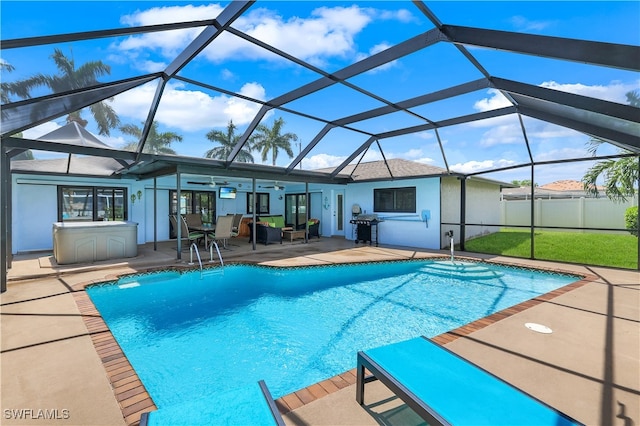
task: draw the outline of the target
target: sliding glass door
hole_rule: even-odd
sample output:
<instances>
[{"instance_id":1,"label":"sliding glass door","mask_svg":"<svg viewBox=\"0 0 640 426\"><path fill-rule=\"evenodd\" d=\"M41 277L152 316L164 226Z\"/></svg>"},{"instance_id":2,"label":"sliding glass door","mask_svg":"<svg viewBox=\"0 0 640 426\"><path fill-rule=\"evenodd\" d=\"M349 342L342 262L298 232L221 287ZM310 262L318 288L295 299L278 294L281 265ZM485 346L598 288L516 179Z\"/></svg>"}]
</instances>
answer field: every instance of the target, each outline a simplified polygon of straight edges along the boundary
<instances>
[{"instance_id":1,"label":"sliding glass door","mask_svg":"<svg viewBox=\"0 0 640 426\"><path fill-rule=\"evenodd\" d=\"M287 194L285 197L285 223L290 224L296 229L304 229L307 221L307 198L306 194Z\"/></svg>"}]
</instances>

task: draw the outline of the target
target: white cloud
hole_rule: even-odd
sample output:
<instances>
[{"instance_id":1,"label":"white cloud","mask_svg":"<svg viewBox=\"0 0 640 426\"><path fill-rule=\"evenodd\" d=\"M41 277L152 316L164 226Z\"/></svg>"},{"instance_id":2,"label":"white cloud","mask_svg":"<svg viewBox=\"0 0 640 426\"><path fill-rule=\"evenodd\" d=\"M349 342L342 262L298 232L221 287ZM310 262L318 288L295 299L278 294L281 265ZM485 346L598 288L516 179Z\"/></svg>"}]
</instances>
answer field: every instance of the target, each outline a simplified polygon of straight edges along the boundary
<instances>
[{"instance_id":1,"label":"white cloud","mask_svg":"<svg viewBox=\"0 0 640 426\"><path fill-rule=\"evenodd\" d=\"M625 84L618 81L614 81L607 85L596 85L590 86L579 83L563 84L552 81L548 81L543 83L539 86L551 89L595 98L625 104L627 104L626 93L636 90L640 87L640 81Z\"/></svg>"},{"instance_id":2,"label":"white cloud","mask_svg":"<svg viewBox=\"0 0 640 426\"><path fill-rule=\"evenodd\" d=\"M354 5L349 7L321 7L312 11L309 17L293 17L286 20L275 12L266 8L256 8L234 21L234 27L262 41L270 44L288 53L315 64L322 64L330 57L344 57L355 54L355 36L359 33L374 19L394 19L405 23L414 19L412 14L404 9L397 11L385 11L368 8L362 8ZM131 55L135 52L145 52L139 59L159 63L163 61L148 59L149 52L157 52L167 59L172 58L201 32L204 28L193 28L181 30L167 31L132 36L112 46L124 54ZM121 17L121 22L126 25L146 25L216 18L223 9L218 3L204 6L188 5L184 6L156 7ZM241 59L264 59L281 61L280 57L228 33L224 33L200 54L211 61L218 62L228 58Z\"/></svg>"},{"instance_id":3,"label":"white cloud","mask_svg":"<svg viewBox=\"0 0 640 426\"><path fill-rule=\"evenodd\" d=\"M213 96L197 90L184 90L182 83L169 83L165 89L155 120L167 126L180 129L187 132L226 126L229 120L233 120L234 124L241 125L249 123L260 109L260 105L237 98L225 95ZM145 120L156 89L156 84L148 84L124 93L114 98L114 107L120 116L131 117L141 122ZM263 87L257 83L246 83L241 89L239 93L259 100L264 100L266 95Z\"/></svg>"},{"instance_id":4,"label":"white cloud","mask_svg":"<svg viewBox=\"0 0 640 426\"><path fill-rule=\"evenodd\" d=\"M369 50L368 54L360 53L356 55L356 61L360 61L370 56L372 56L387 49L391 47L391 45L387 43L381 43L374 46ZM367 72L369 73L376 73L393 67L397 65L398 61L394 60L386 63L375 68Z\"/></svg>"},{"instance_id":5,"label":"white cloud","mask_svg":"<svg viewBox=\"0 0 640 426\"><path fill-rule=\"evenodd\" d=\"M424 152L421 148L415 148L402 153L385 153L387 159L396 158L404 159L421 163L426 164L431 164L434 162L433 158L427 157ZM381 155L378 159L378 160L382 160Z\"/></svg>"},{"instance_id":6,"label":"white cloud","mask_svg":"<svg viewBox=\"0 0 640 426\"><path fill-rule=\"evenodd\" d=\"M231 81L235 81L236 77L234 73L228 69L225 68L220 71L221 76L224 80Z\"/></svg>"},{"instance_id":7,"label":"white cloud","mask_svg":"<svg viewBox=\"0 0 640 426\"><path fill-rule=\"evenodd\" d=\"M407 23L414 22L418 22L417 18L407 9L400 9L396 11L381 10L377 12L377 17L384 20L397 20L400 22Z\"/></svg>"},{"instance_id":8,"label":"white cloud","mask_svg":"<svg viewBox=\"0 0 640 426\"><path fill-rule=\"evenodd\" d=\"M539 162L550 161L562 159L570 159L583 158L588 155L586 149L574 148L556 148L558 149L546 150L542 150L538 152L534 152L533 155L534 159Z\"/></svg>"},{"instance_id":9,"label":"white cloud","mask_svg":"<svg viewBox=\"0 0 640 426\"><path fill-rule=\"evenodd\" d=\"M426 140L430 140L434 138L434 132L430 131L425 131L421 132L415 133L411 136L419 137L418 138Z\"/></svg>"},{"instance_id":10,"label":"white cloud","mask_svg":"<svg viewBox=\"0 0 640 426\"><path fill-rule=\"evenodd\" d=\"M514 161L510 160L502 159L498 159L500 160L468 161L469 162L455 164L450 166L450 170L462 173L469 173L486 170L497 168L506 167L516 164Z\"/></svg>"},{"instance_id":11,"label":"white cloud","mask_svg":"<svg viewBox=\"0 0 640 426\"><path fill-rule=\"evenodd\" d=\"M498 90L494 89L488 89L487 93L489 97L485 98L479 100L474 103L474 109L481 112L494 110L497 109L507 107L512 105L510 101Z\"/></svg>"},{"instance_id":12,"label":"white cloud","mask_svg":"<svg viewBox=\"0 0 640 426\"><path fill-rule=\"evenodd\" d=\"M531 32L532 31L541 31L555 24L553 21L536 21L530 20L525 17L520 15L517 15L510 18L510 22L517 31Z\"/></svg>"},{"instance_id":13,"label":"white cloud","mask_svg":"<svg viewBox=\"0 0 640 426\"><path fill-rule=\"evenodd\" d=\"M495 126L484 133L483 134L480 140L480 145L483 147L488 147L503 144L516 144L514 143L524 144L524 137L520 126L512 124L507 124L503 125L499 125Z\"/></svg>"},{"instance_id":14,"label":"white cloud","mask_svg":"<svg viewBox=\"0 0 640 426\"><path fill-rule=\"evenodd\" d=\"M303 159L302 163L302 167L305 169L312 170L326 168L337 167L347 158L342 156L335 156L327 154L318 154L307 158Z\"/></svg>"}]
</instances>

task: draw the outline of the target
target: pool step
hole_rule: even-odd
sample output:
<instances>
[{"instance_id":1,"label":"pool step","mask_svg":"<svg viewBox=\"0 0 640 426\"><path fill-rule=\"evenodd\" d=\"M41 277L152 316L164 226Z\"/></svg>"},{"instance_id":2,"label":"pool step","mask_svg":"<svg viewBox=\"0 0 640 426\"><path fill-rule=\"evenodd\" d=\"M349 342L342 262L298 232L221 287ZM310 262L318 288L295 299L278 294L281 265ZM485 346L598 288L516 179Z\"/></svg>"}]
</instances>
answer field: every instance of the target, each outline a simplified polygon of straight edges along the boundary
<instances>
[{"instance_id":1,"label":"pool step","mask_svg":"<svg viewBox=\"0 0 640 426\"><path fill-rule=\"evenodd\" d=\"M145 426L164 425L194 425L198 424L205 425L217 424L234 425L253 425L257 426L266 425L284 425L271 396L263 381L219 392L214 391L201 397L178 403L165 407L160 407L155 411L146 413L141 420L141 425Z\"/></svg>"},{"instance_id":2,"label":"pool step","mask_svg":"<svg viewBox=\"0 0 640 426\"><path fill-rule=\"evenodd\" d=\"M420 270L428 274L438 276L465 279L492 279L502 277L503 273L495 271L481 264L472 262L463 262L453 260L455 261L436 261L430 264L423 266Z\"/></svg>"}]
</instances>

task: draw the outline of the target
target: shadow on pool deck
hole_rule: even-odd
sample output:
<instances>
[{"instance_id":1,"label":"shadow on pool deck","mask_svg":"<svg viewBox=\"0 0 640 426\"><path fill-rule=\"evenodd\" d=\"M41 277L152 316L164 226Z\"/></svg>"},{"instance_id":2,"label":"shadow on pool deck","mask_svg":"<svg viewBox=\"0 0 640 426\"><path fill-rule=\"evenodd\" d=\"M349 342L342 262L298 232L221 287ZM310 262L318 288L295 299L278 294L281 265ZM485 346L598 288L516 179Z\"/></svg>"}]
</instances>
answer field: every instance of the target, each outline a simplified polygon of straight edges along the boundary
<instances>
[{"instance_id":1,"label":"shadow on pool deck","mask_svg":"<svg viewBox=\"0 0 640 426\"><path fill-rule=\"evenodd\" d=\"M640 425L640 273L633 271L488 256L468 255L489 260L583 274L591 278L569 291L529 303L521 310L478 322L440 337L447 347L585 424ZM124 274L171 266L186 267L186 262L176 262L174 244L160 243L158 252L150 244L139 247L139 256L125 261L101 262L89 265L57 266L48 253L17 256L9 273L8 291L1 296L1 372L3 424L73 424L96 425L135 424L145 407L144 394L115 354L118 349L101 339L96 346L101 320L98 315L82 315L77 301L85 284L102 281ZM355 389L350 371L280 399L278 404L288 425L312 425L419 424L420 419L380 383L368 384L366 407L360 407L355 401ZM302 241L258 247L255 252L245 240L236 240L223 254L226 262L243 261L276 265L297 265L372 261L441 256L448 253L408 248L359 246L340 238L322 238L303 245ZM553 334L538 334L524 327L527 322L541 323L553 329ZM119 380L120 395L114 394L113 377ZM111 359L104 366L101 358Z\"/></svg>"}]
</instances>

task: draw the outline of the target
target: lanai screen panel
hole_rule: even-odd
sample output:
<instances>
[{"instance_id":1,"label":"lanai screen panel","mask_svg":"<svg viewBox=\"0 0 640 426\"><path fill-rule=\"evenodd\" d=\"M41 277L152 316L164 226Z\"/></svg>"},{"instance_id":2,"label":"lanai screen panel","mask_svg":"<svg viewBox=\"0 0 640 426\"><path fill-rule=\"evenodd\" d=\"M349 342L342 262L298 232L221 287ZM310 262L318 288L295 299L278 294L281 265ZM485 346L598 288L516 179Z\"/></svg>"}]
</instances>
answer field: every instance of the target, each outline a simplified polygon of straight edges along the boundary
<instances>
[{"instance_id":1,"label":"lanai screen panel","mask_svg":"<svg viewBox=\"0 0 640 426\"><path fill-rule=\"evenodd\" d=\"M317 79L319 75L311 70L291 60L279 55L230 32L224 32L199 54L195 60L190 62L180 71L179 76L205 84L213 88L219 88L229 91L252 95L261 100L272 99L296 89L300 85L308 83ZM251 85L253 93L245 93Z\"/></svg>"},{"instance_id":2,"label":"lanai screen panel","mask_svg":"<svg viewBox=\"0 0 640 426\"><path fill-rule=\"evenodd\" d=\"M446 170L446 164L436 136L433 131L425 131L389 138L381 139L379 143L387 159L397 158L437 167Z\"/></svg>"},{"instance_id":3,"label":"lanai screen panel","mask_svg":"<svg viewBox=\"0 0 640 426\"><path fill-rule=\"evenodd\" d=\"M450 169L455 172L465 174L517 166L531 163L524 137L517 114L512 114L504 116L444 127L438 130L447 157Z\"/></svg>"},{"instance_id":4,"label":"lanai screen panel","mask_svg":"<svg viewBox=\"0 0 640 426\"><path fill-rule=\"evenodd\" d=\"M484 77L460 52L453 44L442 42L437 42L387 64L351 78L348 81L392 102L398 103L425 94L435 92ZM382 80L386 84L379 84Z\"/></svg>"}]
</instances>

